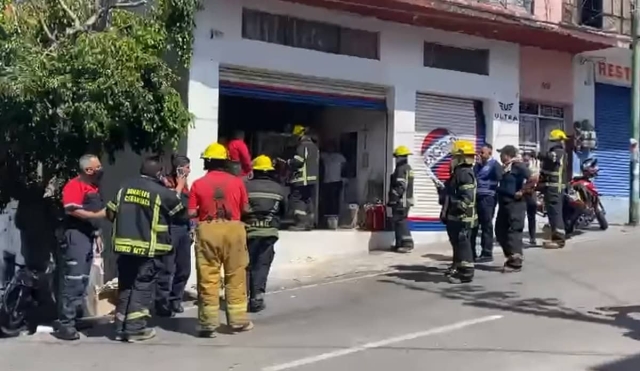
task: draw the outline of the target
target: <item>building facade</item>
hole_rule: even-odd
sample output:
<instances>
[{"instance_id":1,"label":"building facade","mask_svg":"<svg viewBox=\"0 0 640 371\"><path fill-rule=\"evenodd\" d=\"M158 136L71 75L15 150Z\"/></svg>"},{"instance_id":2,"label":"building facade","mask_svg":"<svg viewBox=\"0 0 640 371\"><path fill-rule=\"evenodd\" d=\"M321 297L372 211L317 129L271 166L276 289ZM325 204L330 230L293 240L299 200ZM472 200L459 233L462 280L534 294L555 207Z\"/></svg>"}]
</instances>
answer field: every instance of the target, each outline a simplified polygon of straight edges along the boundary
<instances>
[{"instance_id":1,"label":"building facade","mask_svg":"<svg viewBox=\"0 0 640 371\"><path fill-rule=\"evenodd\" d=\"M595 124L598 141L598 147L595 152L600 169L599 175L596 179L596 185L603 196L603 202L609 221L615 223L625 223L628 219L628 201L630 176L629 169L630 152L629 143L631 136L631 50L622 48L612 48L576 55L574 62L576 74L574 84L576 93L574 114L577 119L585 119Z\"/></svg>"}]
</instances>

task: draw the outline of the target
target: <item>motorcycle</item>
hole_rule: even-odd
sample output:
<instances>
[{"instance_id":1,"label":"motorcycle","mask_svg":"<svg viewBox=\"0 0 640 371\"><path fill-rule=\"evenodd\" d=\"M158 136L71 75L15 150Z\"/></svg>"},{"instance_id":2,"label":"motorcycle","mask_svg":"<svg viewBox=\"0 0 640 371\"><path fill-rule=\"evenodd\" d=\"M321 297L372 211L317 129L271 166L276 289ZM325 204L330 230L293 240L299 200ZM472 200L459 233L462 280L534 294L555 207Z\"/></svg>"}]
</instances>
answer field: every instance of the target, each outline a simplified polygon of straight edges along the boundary
<instances>
[{"instance_id":1,"label":"motorcycle","mask_svg":"<svg viewBox=\"0 0 640 371\"><path fill-rule=\"evenodd\" d=\"M596 159L588 159L583 162L581 167L582 171L582 176L575 177L570 181L568 189L564 197L563 210L565 224L572 225L574 229L583 229L588 227L595 221L597 221L601 230L608 230L608 222L606 218L606 211L601 201L599 193L593 181L599 172ZM544 204L543 194L539 193L537 195L538 215L545 217L547 214Z\"/></svg>"}]
</instances>

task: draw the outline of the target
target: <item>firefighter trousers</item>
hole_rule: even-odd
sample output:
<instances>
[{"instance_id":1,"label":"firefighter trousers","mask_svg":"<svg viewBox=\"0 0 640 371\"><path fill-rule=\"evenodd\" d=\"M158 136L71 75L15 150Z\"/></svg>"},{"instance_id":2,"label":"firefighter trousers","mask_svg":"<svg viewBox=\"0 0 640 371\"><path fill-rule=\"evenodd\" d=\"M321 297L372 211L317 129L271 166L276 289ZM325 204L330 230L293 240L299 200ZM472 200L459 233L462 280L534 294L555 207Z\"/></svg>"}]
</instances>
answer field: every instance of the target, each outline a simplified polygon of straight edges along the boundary
<instances>
[{"instance_id":1,"label":"firefighter trousers","mask_svg":"<svg viewBox=\"0 0 640 371\"><path fill-rule=\"evenodd\" d=\"M527 207L527 203L523 200L514 201L510 200L503 202L499 202L498 214L497 214L495 230L496 238L502 248L507 260L507 264L519 269L522 265L523 251L523 233L525 222Z\"/></svg>"},{"instance_id":2,"label":"firefighter trousers","mask_svg":"<svg viewBox=\"0 0 640 371\"><path fill-rule=\"evenodd\" d=\"M198 317L201 330L214 331L219 325L221 267L224 267L224 277L227 322L231 326L242 326L248 323L247 309L248 305L246 283L246 271L249 259L247 248L246 232L244 224L238 221L213 221L209 222L200 222L196 229L196 254L198 305Z\"/></svg>"},{"instance_id":3,"label":"firefighter trousers","mask_svg":"<svg viewBox=\"0 0 640 371\"><path fill-rule=\"evenodd\" d=\"M248 296L251 302L257 301L261 302L266 291L267 280L275 254L274 246L278 239L276 236L263 236L259 237L252 237L248 239L249 265L247 272L247 280Z\"/></svg>"},{"instance_id":4,"label":"firefighter trousers","mask_svg":"<svg viewBox=\"0 0 640 371\"><path fill-rule=\"evenodd\" d=\"M127 255L120 255L117 260L118 276L118 301L116 307L115 323L116 333L121 334L133 335L138 334L146 329L147 325L147 320L150 316L150 308L153 303L153 297L158 275L158 273L164 269L162 257L153 257L155 258Z\"/></svg>"},{"instance_id":5,"label":"firefighter trousers","mask_svg":"<svg viewBox=\"0 0 640 371\"><path fill-rule=\"evenodd\" d=\"M311 229L315 224L315 212L316 184L311 184L309 185L292 185L291 188L290 202L291 212L292 213L295 226L299 228Z\"/></svg>"},{"instance_id":6,"label":"firefighter trousers","mask_svg":"<svg viewBox=\"0 0 640 371\"><path fill-rule=\"evenodd\" d=\"M173 302L182 302L185 288L191 272L191 246L192 242L189 233L189 227L186 225L171 225L170 230L173 250L170 253L163 256L163 270L158 274L156 297L156 307L166 310L171 310Z\"/></svg>"},{"instance_id":7,"label":"firefighter trousers","mask_svg":"<svg viewBox=\"0 0 640 371\"><path fill-rule=\"evenodd\" d=\"M395 242L394 247L395 249L402 248L406 248L413 249L414 245L408 222L409 208L399 207L392 207L392 218L393 228L395 236Z\"/></svg>"},{"instance_id":8,"label":"firefighter trousers","mask_svg":"<svg viewBox=\"0 0 640 371\"><path fill-rule=\"evenodd\" d=\"M564 194L559 191L548 189L543 192L544 197L544 201L551 231L551 241L557 241L564 243L565 238L564 235L563 206L563 202Z\"/></svg>"},{"instance_id":9,"label":"firefighter trousers","mask_svg":"<svg viewBox=\"0 0 640 371\"><path fill-rule=\"evenodd\" d=\"M459 221L449 221L446 222L446 229L448 237L453 249L453 263L461 276L468 279L473 278L474 272L473 254L470 240L471 228L468 223L466 223Z\"/></svg>"},{"instance_id":10,"label":"firefighter trousers","mask_svg":"<svg viewBox=\"0 0 640 371\"><path fill-rule=\"evenodd\" d=\"M62 276L60 280L60 325L64 327L74 327L78 313L83 307L87 287L93 258L93 247L94 237L82 231L75 229L69 229L64 232L65 239L65 243L61 252L62 256Z\"/></svg>"},{"instance_id":11,"label":"firefighter trousers","mask_svg":"<svg viewBox=\"0 0 640 371\"><path fill-rule=\"evenodd\" d=\"M479 195L476 204L478 219L478 227L473 228L470 239L474 256L476 258L476 242L478 233L481 232L481 256L491 257L493 254L493 244L494 236L493 221L496 205L496 197L491 195Z\"/></svg>"}]
</instances>

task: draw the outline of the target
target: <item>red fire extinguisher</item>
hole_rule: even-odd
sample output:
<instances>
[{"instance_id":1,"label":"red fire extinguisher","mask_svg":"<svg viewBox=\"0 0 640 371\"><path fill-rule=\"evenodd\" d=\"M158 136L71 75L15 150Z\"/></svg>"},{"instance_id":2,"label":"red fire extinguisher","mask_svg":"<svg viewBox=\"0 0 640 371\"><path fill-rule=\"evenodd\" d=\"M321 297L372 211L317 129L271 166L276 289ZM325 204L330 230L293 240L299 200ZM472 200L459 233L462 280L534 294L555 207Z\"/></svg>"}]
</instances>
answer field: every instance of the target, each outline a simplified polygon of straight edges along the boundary
<instances>
[{"instance_id":1,"label":"red fire extinguisher","mask_svg":"<svg viewBox=\"0 0 640 371\"><path fill-rule=\"evenodd\" d=\"M386 207L381 203L377 203L375 204L369 204L365 205L365 214L366 218L365 225L365 229L368 231L382 231L385 229L386 211Z\"/></svg>"}]
</instances>

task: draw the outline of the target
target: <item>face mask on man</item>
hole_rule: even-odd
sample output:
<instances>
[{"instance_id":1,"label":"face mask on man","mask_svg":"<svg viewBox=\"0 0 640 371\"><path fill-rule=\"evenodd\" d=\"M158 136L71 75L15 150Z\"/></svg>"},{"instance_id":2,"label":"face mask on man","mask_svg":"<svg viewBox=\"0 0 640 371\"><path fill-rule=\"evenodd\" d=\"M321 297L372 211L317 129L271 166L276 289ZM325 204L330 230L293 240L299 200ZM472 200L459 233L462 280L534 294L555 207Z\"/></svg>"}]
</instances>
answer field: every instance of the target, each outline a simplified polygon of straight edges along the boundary
<instances>
[{"instance_id":1,"label":"face mask on man","mask_svg":"<svg viewBox=\"0 0 640 371\"><path fill-rule=\"evenodd\" d=\"M100 169L96 169L91 176L92 180L93 183L98 184L102 181L104 175L104 171L101 167Z\"/></svg>"}]
</instances>

